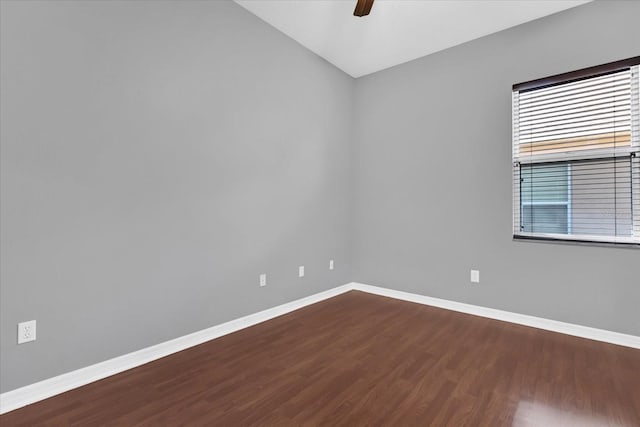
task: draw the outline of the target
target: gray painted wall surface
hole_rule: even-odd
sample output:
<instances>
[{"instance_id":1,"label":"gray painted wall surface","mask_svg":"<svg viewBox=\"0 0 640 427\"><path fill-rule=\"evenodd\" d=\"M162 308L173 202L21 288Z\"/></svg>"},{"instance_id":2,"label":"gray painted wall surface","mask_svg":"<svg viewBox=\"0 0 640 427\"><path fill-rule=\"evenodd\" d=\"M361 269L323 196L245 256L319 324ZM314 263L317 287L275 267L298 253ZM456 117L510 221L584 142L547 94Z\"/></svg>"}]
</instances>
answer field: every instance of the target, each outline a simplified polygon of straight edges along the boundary
<instances>
[{"instance_id":1,"label":"gray painted wall surface","mask_svg":"<svg viewBox=\"0 0 640 427\"><path fill-rule=\"evenodd\" d=\"M2 2L1 25L1 185L1 388L3 392L349 282L348 216L350 145L353 79L232 2ZM38 338L35 343L16 345L16 323L37 318ZM268 287L258 288L258 274L268 273ZM306 265L306 278L297 279L297 265ZM328 259L336 260L336 271L328 272Z\"/></svg>"},{"instance_id":2,"label":"gray painted wall surface","mask_svg":"<svg viewBox=\"0 0 640 427\"><path fill-rule=\"evenodd\" d=\"M1 67L1 172L0 391L6 391L354 280L422 294L640 335L638 268L640 251L511 241L511 84L522 81L640 54L639 3L590 4L502 32L355 81L236 5L228 2L2 2ZM38 319L38 341L17 346L16 322ZM469 286L469 268L481 269L481 285ZM259 289L256 281L260 272L268 272L268 287ZM307 277L301 280L295 276L299 264L307 265ZM326 270L327 259L336 258L336 272Z\"/></svg>"},{"instance_id":3,"label":"gray painted wall surface","mask_svg":"<svg viewBox=\"0 0 640 427\"><path fill-rule=\"evenodd\" d=\"M356 117L354 241L354 280L416 293L626 333L640 335L640 254L639 250L512 241L511 174L511 84L640 55L640 2L596 2L553 15L356 80ZM480 269L480 285L469 284L469 269Z\"/></svg>"}]
</instances>

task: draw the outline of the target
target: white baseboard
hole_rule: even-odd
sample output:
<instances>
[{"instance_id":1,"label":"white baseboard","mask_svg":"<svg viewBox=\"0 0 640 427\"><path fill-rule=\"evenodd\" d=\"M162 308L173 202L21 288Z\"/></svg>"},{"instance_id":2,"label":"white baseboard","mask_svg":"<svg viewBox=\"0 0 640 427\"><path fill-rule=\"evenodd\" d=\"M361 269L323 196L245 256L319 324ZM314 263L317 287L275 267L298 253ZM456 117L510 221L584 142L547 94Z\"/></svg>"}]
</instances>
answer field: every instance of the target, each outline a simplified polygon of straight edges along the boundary
<instances>
[{"instance_id":1,"label":"white baseboard","mask_svg":"<svg viewBox=\"0 0 640 427\"><path fill-rule=\"evenodd\" d=\"M64 374L7 392L0 394L0 414L8 412L67 391L127 370L233 332L240 330L349 291L356 290L397 299L513 323L590 339L630 347L640 349L640 337L521 314L430 297L391 289L352 282L338 287L206 329Z\"/></svg>"},{"instance_id":2,"label":"white baseboard","mask_svg":"<svg viewBox=\"0 0 640 427\"><path fill-rule=\"evenodd\" d=\"M359 283L350 283L352 289L392 298L451 310L479 316L547 330L613 344L640 349L640 337L636 336L568 323L495 309L436 298Z\"/></svg>"},{"instance_id":3,"label":"white baseboard","mask_svg":"<svg viewBox=\"0 0 640 427\"><path fill-rule=\"evenodd\" d=\"M136 367L188 348L201 344L208 341L254 325L352 290L351 284L347 284L259 312L149 347L35 383L0 394L0 414L5 413L87 384Z\"/></svg>"}]
</instances>

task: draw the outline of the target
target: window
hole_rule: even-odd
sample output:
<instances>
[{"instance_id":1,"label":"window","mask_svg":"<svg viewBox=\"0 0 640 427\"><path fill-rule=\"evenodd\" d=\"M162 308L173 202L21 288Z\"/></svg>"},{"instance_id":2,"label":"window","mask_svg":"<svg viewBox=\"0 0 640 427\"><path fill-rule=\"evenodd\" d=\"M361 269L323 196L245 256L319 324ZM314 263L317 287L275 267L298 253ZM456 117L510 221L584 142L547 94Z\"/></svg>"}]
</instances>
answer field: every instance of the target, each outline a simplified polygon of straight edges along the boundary
<instances>
[{"instance_id":1,"label":"window","mask_svg":"<svg viewBox=\"0 0 640 427\"><path fill-rule=\"evenodd\" d=\"M534 81L513 85L513 185L514 239L564 240L612 243L640 247L640 57L629 59Z\"/></svg>"},{"instance_id":2,"label":"window","mask_svg":"<svg viewBox=\"0 0 640 427\"><path fill-rule=\"evenodd\" d=\"M554 164L544 165L523 165L520 172L521 180L521 231L530 232L559 233L568 234L570 221L569 196L569 164ZM539 185L541 182L551 181L549 185Z\"/></svg>"}]
</instances>

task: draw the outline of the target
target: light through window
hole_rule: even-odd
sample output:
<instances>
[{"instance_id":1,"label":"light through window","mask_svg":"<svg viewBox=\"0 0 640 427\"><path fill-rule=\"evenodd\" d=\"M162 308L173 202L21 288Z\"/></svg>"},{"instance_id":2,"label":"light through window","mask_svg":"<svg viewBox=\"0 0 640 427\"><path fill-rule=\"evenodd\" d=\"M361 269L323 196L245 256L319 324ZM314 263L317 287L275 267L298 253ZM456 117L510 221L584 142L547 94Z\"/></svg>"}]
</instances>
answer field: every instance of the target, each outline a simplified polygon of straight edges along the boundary
<instances>
[{"instance_id":1,"label":"light through window","mask_svg":"<svg viewBox=\"0 0 640 427\"><path fill-rule=\"evenodd\" d=\"M585 241L640 245L640 168L639 57L513 86L513 163L514 237L519 238Z\"/></svg>"}]
</instances>

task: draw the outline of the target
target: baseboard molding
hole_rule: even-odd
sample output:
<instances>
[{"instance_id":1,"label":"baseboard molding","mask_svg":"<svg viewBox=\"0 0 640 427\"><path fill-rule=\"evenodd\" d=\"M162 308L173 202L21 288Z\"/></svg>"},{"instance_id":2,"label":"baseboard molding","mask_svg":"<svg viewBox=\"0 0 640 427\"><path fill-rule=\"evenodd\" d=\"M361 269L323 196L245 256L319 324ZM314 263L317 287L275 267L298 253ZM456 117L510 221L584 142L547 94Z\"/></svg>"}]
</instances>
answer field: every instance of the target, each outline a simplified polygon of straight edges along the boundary
<instances>
[{"instance_id":1,"label":"baseboard molding","mask_svg":"<svg viewBox=\"0 0 640 427\"><path fill-rule=\"evenodd\" d=\"M352 290L352 284L347 284L246 316L193 333L105 361L16 389L0 394L0 414L8 412L90 383L139 366L166 356L271 319L304 307Z\"/></svg>"},{"instance_id":2,"label":"baseboard molding","mask_svg":"<svg viewBox=\"0 0 640 427\"><path fill-rule=\"evenodd\" d=\"M380 287L359 283L350 283L352 289L387 297L446 309L479 316L513 323L565 334L628 347L640 349L640 337L636 336L568 323L511 312L436 298Z\"/></svg>"},{"instance_id":3,"label":"baseboard molding","mask_svg":"<svg viewBox=\"0 0 640 427\"><path fill-rule=\"evenodd\" d=\"M518 324L623 346L640 349L640 337L547 319L447 300L359 283L353 282L344 285L212 327L83 368L7 392L0 394L0 414L8 412L70 390L139 366L208 341L271 319L352 290L360 291L387 297Z\"/></svg>"}]
</instances>

